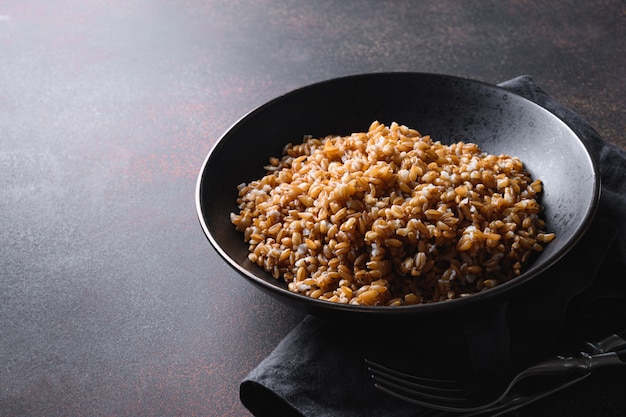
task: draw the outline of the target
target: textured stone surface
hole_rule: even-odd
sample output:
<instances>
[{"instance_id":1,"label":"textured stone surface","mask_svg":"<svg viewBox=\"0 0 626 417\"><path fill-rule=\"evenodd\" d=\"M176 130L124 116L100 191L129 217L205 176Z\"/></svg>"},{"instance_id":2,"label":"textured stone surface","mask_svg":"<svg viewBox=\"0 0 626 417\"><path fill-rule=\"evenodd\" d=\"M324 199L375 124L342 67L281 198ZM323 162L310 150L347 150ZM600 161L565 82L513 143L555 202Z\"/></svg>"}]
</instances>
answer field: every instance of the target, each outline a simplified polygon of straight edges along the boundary
<instances>
[{"instance_id":1,"label":"textured stone surface","mask_svg":"<svg viewBox=\"0 0 626 417\"><path fill-rule=\"evenodd\" d=\"M621 0L544 2L531 0L510 1L294 1L137 0L128 2L61 0L0 0L0 301L0 415L40 416L237 416L248 415L238 399L238 383L303 317L259 293L230 270L208 244L196 220L194 197L196 175L207 152L223 131L247 112L275 96L316 81L360 72L411 71L446 73L496 83L528 73L549 93L585 118L609 141L626 148L625 103L626 10ZM586 396L611 392L599 379L558 398L586 404ZM546 415L559 415L557 400L541 406ZM605 415L619 415L608 396Z\"/></svg>"}]
</instances>

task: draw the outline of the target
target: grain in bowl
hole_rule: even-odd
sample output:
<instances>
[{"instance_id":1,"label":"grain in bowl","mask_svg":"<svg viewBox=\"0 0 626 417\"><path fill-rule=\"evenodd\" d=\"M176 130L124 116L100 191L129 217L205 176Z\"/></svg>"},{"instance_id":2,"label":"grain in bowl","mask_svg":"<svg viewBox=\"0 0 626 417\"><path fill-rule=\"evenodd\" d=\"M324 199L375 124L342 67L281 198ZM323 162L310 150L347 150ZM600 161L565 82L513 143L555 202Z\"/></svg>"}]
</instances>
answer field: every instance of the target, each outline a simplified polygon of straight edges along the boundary
<instances>
[{"instance_id":1,"label":"grain in bowl","mask_svg":"<svg viewBox=\"0 0 626 417\"><path fill-rule=\"evenodd\" d=\"M314 298L341 303L393 306L428 303L463 297L495 287L520 275L533 256L555 237L540 217L542 208L538 201L542 188L542 181L532 179L517 157L486 154L475 144L461 142L445 145L411 128L394 122L387 126L376 121L366 131L345 136L305 137L302 143L286 145L281 156L271 158L261 179L238 185L238 213L231 213L231 220L248 245L250 260L286 283L290 291Z\"/></svg>"}]
</instances>

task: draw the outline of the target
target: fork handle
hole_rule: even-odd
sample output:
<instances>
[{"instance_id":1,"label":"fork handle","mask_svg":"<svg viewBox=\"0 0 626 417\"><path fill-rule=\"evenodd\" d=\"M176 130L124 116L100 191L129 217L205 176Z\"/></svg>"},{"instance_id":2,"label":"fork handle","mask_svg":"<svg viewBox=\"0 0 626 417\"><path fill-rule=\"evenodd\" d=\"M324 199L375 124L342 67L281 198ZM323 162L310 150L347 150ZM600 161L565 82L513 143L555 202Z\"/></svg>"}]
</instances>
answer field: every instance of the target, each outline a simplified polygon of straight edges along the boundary
<instances>
[{"instance_id":1,"label":"fork handle","mask_svg":"<svg viewBox=\"0 0 626 417\"><path fill-rule=\"evenodd\" d=\"M618 350L592 355L584 354L581 356L574 358L565 358L572 366L570 367L576 368L580 370L589 372L594 369L607 366L626 365L626 347Z\"/></svg>"},{"instance_id":2,"label":"fork handle","mask_svg":"<svg viewBox=\"0 0 626 417\"><path fill-rule=\"evenodd\" d=\"M609 336L600 341L596 342L587 342L586 344L590 349L590 353L603 353L608 352L626 345L626 328Z\"/></svg>"},{"instance_id":3,"label":"fork handle","mask_svg":"<svg viewBox=\"0 0 626 417\"><path fill-rule=\"evenodd\" d=\"M606 366L617 365L626 365L626 347L619 350L591 356L589 358L589 371L593 368Z\"/></svg>"},{"instance_id":4,"label":"fork handle","mask_svg":"<svg viewBox=\"0 0 626 417\"><path fill-rule=\"evenodd\" d=\"M614 351L592 355L586 354L574 357L559 357L545 361L528 368L523 373L524 377L535 375L558 375L578 372L583 373L587 373L595 369L603 367L612 366L626 365L626 348Z\"/></svg>"}]
</instances>

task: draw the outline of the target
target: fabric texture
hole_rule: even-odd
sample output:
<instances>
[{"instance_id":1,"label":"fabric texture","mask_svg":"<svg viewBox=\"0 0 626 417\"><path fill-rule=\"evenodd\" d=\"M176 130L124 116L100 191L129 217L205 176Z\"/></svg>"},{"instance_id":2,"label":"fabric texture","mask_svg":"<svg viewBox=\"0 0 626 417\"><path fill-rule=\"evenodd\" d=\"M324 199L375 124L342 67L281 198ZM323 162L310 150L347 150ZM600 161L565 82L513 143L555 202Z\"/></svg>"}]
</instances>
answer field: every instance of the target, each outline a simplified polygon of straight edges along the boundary
<instances>
[{"instance_id":1,"label":"fabric texture","mask_svg":"<svg viewBox=\"0 0 626 417\"><path fill-rule=\"evenodd\" d=\"M332 323L309 315L240 383L241 402L257 417L273 416L308 417L418 416L424 411L420 407L397 400L375 389L364 362L364 357L381 358L383 362L409 364L423 371L433 368L438 372L463 369L474 374L493 370L494 366L512 372L579 340L600 338L626 325L626 180L626 152L606 143L597 132L576 114L553 99L528 76L521 76L500 84L502 88L530 99L558 116L580 135L598 164L602 185L599 209L590 228L575 247L547 273L553 278L542 283L542 291L531 288L498 308L502 311L488 310L474 317L476 325L459 325L457 329L443 328L427 321L410 326L400 323L382 328L375 322L355 330L342 323Z\"/></svg>"}]
</instances>

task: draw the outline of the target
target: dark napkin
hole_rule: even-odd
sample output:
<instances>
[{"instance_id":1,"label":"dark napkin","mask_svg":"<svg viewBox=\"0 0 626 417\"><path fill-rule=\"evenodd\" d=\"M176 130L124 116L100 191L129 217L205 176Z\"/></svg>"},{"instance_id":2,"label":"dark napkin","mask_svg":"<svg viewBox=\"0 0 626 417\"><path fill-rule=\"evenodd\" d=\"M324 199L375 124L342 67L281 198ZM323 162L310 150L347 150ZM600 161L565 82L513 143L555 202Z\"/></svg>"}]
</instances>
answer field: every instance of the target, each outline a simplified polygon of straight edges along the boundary
<instances>
[{"instance_id":1,"label":"dark napkin","mask_svg":"<svg viewBox=\"0 0 626 417\"><path fill-rule=\"evenodd\" d=\"M374 388L363 361L365 356L391 364L395 362L427 372L431 369L439 373L449 371L487 372L494 369L513 371L584 338L598 338L626 326L626 181L622 178L626 172L626 152L606 143L593 128L572 111L564 107L546 93L529 76L522 76L499 84L503 88L528 98L549 110L566 122L585 142L598 164L602 181L602 191L600 205L592 225L576 246L557 265L550 269L538 288L530 286L514 299L473 313L472 320L443 326L436 322L382 324L373 322L354 325L308 316L282 340L275 350L254 369L240 385L240 397L243 404L257 417L272 416L358 417L367 416L418 416L424 411L420 408L395 399Z\"/></svg>"}]
</instances>

